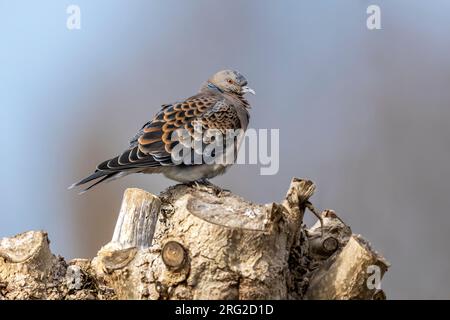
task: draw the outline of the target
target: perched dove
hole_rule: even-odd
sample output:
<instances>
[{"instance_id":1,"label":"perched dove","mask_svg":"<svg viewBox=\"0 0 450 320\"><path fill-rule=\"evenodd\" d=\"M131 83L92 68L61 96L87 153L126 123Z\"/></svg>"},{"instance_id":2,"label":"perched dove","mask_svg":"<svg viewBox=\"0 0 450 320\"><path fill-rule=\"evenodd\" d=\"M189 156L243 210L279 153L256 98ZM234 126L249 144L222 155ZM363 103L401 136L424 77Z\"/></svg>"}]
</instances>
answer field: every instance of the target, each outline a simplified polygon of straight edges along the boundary
<instances>
[{"instance_id":1,"label":"perched dove","mask_svg":"<svg viewBox=\"0 0 450 320\"><path fill-rule=\"evenodd\" d=\"M191 148L195 147L181 139L174 139L173 134L181 129L187 132L187 137L195 137L197 127L204 130L217 130L224 134L228 129L246 131L249 121L249 103L244 97L245 92L255 94L254 90L248 87L246 78L238 72L233 70L224 70L216 73L206 82L201 87L199 93L181 102L163 105L161 109L152 120L146 123L130 142L128 149L118 156L100 163L92 174L68 188L71 188L85 184L91 181L96 181L82 191L85 192L99 183L122 177L132 173L160 173L173 180L184 183L193 182L200 182L207 183L207 179L223 174L231 163L210 163L200 159L201 162L181 163L174 162L171 154L176 148L181 146Z\"/></svg>"}]
</instances>

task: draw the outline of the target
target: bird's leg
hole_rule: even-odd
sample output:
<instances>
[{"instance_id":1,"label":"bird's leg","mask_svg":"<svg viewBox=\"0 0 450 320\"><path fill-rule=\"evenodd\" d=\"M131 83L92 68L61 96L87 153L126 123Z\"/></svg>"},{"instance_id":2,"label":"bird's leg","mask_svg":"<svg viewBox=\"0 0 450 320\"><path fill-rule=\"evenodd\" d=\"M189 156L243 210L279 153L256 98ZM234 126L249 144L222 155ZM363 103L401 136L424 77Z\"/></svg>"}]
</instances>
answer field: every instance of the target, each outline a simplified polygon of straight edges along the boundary
<instances>
[{"instance_id":1,"label":"bird's leg","mask_svg":"<svg viewBox=\"0 0 450 320\"><path fill-rule=\"evenodd\" d=\"M190 183L191 186L196 189L200 191L209 191L209 187L213 186L212 185L207 179L203 178L201 179L195 180Z\"/></svg>"},{"instance_id":2,"label":"bird's leg","mask_svg":"<svg viewBox=\"0 0 450 320\"><path fill-rule=\"evenodd\" d=\"M201 187L206 185L205 179L198 179L189 182L185 182L184 184L191 187L196 188L201 188Z\"/></svg>"},{"instance_id":3,"label":"bird's leg","mask_svg":"<svg viewBox=\"0 0 450 320\"><path fill-rule=\"evenodd\" d=\"M208 179L204 178L200 179L196 181L204 186L214 186Z\"/></svg>"},{"instance_id":4,"label":"bird's leg","mask_svg":"<svg viewBox=\"0 0 450 320\"><path fill-rule=\"evenodd\" d=\"M214 184L208 180L207 179L203 179L205 183L207 186L215 191L216 195L221 195L223 193L231 193L231 191L229 189L225 189Z\"/></svg>"}]
</instances>

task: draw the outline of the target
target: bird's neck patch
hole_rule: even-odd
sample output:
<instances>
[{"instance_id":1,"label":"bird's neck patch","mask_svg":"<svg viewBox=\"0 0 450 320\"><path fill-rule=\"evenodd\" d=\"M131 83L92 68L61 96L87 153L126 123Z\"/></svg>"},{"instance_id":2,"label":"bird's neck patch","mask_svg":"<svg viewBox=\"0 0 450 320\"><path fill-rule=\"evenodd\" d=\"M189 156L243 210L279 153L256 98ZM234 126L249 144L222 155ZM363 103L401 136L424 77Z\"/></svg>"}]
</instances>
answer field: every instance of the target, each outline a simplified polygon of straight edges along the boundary
<instances>
[{"instance_id":1,"label":"bird's neck patch","mask_svg":"<svg viewBox=\"0 0 450 320\"><path fill-rule=\"evenodd\" d=\"M210 89L217 90L222 93L223 93L223 90L222 90L218 87L212 83L208 82L207 87Z\"/></svg>"}]
</instances>

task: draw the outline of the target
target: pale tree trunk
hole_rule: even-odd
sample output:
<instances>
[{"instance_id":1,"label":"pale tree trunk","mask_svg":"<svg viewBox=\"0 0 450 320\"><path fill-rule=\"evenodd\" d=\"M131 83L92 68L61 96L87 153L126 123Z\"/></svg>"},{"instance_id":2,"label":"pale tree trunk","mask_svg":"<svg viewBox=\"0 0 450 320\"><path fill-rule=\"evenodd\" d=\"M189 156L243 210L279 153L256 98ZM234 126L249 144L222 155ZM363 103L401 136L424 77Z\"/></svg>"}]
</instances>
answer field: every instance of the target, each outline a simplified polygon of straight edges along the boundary
<instances>
[{"instance_id":1,"label":"pale tree trunk","mask_svg":"<svg viewBox=\"0 0 450 320\"><path fill-rule=\"evenodd\" d=\"M0 299L376 299L385 298L380 282L389 265L361 236L353 235L349 227L342 222L331 209L320 214L323 225L319 222L308 230L302 222L306 207L319 215L309 201L315 190L315 185L309 180L293 179L283 203L255 204L214 186L197 186L177 185L166 190L158 197L139 189L126 189L112 241L101 248L93 260L75 259L67 263L50 252L48 238L45 232L31 231L9 238L3 238L0 243Z\"/></svg>"}]
</instances>

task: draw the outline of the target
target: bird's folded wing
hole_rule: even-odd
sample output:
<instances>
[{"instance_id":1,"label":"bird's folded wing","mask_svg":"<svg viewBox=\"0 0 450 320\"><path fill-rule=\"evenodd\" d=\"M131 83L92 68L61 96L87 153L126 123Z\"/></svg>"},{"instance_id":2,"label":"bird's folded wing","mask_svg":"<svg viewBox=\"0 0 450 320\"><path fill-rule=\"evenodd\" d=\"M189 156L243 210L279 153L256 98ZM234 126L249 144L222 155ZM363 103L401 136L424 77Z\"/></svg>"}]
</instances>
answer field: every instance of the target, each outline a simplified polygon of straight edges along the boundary
<instances>
[{"instance_id":1,"label":"bird's folded wing","mask_svg":"<svg viewBox=\"0 0 450 320\"><path fill-rule=\"evenodd\" d=\"M191 146L190 142L198 136L195 132L200 125L202 133L209 129L217 129L224 134L227 129L240 129L241 125L235 108L227 103L224 99L216 96L202 95L197 95L182 102L165 105L151 121L147 122L137 134L130 142L130 147L118 157L111 159L100 164L96 169L104 171L113 171L140 168L156 167L173 165L171 157L171 153L174 147L179 143L183 143L183 139L174 139L173 133L177 132L176 136L180 136L177 130L184 129L183 136L188 138L187 146Z\"/></svg>"}]
</instances>

